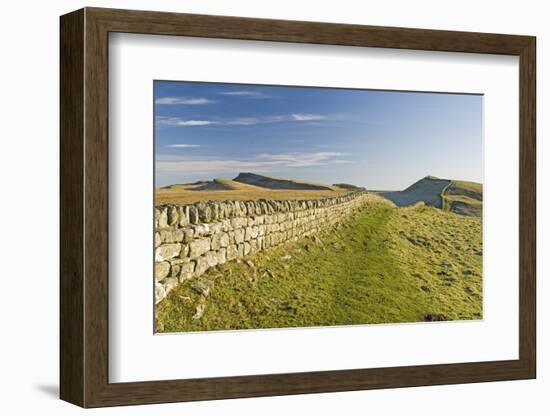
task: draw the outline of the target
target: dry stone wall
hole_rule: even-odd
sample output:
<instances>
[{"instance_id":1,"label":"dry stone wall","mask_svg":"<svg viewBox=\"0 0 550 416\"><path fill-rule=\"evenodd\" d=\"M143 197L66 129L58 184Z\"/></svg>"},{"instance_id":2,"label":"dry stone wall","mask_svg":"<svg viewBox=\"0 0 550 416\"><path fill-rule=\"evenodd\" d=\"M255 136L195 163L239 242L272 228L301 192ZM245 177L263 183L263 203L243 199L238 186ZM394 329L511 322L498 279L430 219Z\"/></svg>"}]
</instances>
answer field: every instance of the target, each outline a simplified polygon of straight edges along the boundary
<instances>
[{"instance_id":1,"label":"dry stone wall","mask_svg":"<svg viewBox=\"0 0 550 416\"><path fill-rule=\"evenodd\" d=\"M200 276L210 268L223 263L250 255L255 253L314 233L343 219L354 209L364 203L368 193L360 191L343 196L314 200L301 200L215 201L201 202L190 205L163 205L155 207L155 302L160 302L180 282Z\"/></svg>"}]
</instances>

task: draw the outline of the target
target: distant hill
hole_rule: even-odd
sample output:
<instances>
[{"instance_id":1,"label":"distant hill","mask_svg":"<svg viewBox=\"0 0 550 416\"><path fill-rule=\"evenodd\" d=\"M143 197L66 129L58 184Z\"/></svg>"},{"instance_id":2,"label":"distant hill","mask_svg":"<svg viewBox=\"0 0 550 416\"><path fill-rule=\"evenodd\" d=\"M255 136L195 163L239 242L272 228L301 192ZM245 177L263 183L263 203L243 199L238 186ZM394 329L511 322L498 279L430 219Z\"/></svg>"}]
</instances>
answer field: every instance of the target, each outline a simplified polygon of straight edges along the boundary
<instances>
[{"instance_id":1,"label":"distant hill","mask_svg":"<svg viewBox=\"0 0 550 416\"><path fill-rule=\"evenodd\" d=\"M155 190L155 204L159 205L168 203L175 204L189 204L201 201L214 200L222 201L227 200L256 200L261 199L284 200L311 199L319 199L333 197L347 194L353 191L353 189L289 179L280 179L249 173L241 173L234 179L217 178L212 180L203 180L190 183L182 183L165 186Z\"/></svg>"},{"instance_id":2,"label":"distant hill","mask_svg":"<svg viewBox=\"0 0 550 416\"><path fill-rule=\"evenodd\" d=\"M336 183L338 184L334 184L331 186L336 187L342 189L353 191L362 191L366 190L366 188L357 186L355 185L344 183Z\"/></svg>"},{"instance_id":3,"label":"distant hill","mask_svg":"<svg viewBox=\"0 0 550 416\"><path fill-rule=\"evenodd\" d=\"M261 189L256 186L251 185L234 181L235 180L220 178L216 178L211 181L207 181L203 182L198 186L189 189L195 191L199 191L230 190L241 190L252 191Z\"/></svg>"},{"instance_id":4,"label":"distant hill","mask_svg":"<svg viewBox=\"0 0 550 416\"><path fill-rule=\"evenodd\" d=\"M427 205L464 215L473 216L481 216L482 210L482 185L478 183L456 180L442 179L431 176L427 176L402 191L380 192L380 194L393 202L398 206L405 206L412 205L418 202L423 202Z\"/></svg>"},{"instance_id":5,"label":"distant hill","mask_svg":"<svg viewBox=\"0 0 550 416\"><path fill-rule=\"evenodd\" d=\"M252 173L240 173L233 181L269 189L306 190L333 190L333 188L328 185L289 179L282 179L265 176Z\"/></svg>"},{"instance_id":6,"label":"distant hill","mask_svg":"<svg viewBox=\"0 0 550 416\"><path fill-rule=\"evenodd\" d=\"M251 185L234 181L230 179L217 178L212 180L205 180L197 181L192 183L176 184L165 186L159 189L167 190L182 191L215 191L246 190L248 191L261 190L261 188Z\"/></svg>"}]
</instances>

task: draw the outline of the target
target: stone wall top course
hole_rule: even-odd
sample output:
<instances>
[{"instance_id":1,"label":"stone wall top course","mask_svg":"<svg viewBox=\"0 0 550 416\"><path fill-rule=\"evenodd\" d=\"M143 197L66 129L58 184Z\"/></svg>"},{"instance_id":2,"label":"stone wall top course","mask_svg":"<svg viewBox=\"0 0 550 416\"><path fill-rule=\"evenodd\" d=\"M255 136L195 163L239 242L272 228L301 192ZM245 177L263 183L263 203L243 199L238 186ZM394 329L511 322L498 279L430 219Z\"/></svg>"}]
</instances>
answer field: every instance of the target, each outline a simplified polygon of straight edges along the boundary
<instances>
[{"instance_id":1,"label":"stone wall top course","mask_svg":"<svg viewBox=\"0 0 550 416\"><path fill-rule=\"evenodd\" d=\"M239 201L226 200L222 201L202 201L187 205L163 204L155 207L155 225L157 229L176 226L184 227L190 224L210 223L222 220L243 217L252 217L277 213L297 212L312 209L329 207L350 201L366 193L365 191L357 191L340 196L309 200L270 200L266 199Z\"/></svg>"}]
</instances>

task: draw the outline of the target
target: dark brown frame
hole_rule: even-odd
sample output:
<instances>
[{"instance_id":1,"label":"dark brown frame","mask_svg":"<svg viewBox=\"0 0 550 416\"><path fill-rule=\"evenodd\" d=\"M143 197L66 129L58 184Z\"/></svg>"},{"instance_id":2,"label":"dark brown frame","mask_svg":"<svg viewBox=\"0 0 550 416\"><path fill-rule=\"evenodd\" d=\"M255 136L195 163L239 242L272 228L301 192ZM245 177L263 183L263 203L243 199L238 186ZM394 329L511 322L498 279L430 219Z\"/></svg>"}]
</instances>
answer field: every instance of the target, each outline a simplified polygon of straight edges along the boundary
<instances>
[{"instance_id":1,"label":"dark brown frame","mask_svg":"<svg viewBox=\"0 0 550 416\"><path fill-rule=\"evenodd\" d=\"M536 378L536 314L535 294L536 236L535 117L536 95L535 85L536 41L534 37L523 36L306 22L91 8L84 8L61 17L61 84L60 99L61 159L60 326L60 395L62 399L83 407L91 407L342 391ZM519 327L519 359L515 360L281 374L123 383L109 383L108 376L108 80L108 36L109 32L117 32L323 44L510 55L519 56L520 68L520 141L520 208Z\"/></svg>"}]
</instances>

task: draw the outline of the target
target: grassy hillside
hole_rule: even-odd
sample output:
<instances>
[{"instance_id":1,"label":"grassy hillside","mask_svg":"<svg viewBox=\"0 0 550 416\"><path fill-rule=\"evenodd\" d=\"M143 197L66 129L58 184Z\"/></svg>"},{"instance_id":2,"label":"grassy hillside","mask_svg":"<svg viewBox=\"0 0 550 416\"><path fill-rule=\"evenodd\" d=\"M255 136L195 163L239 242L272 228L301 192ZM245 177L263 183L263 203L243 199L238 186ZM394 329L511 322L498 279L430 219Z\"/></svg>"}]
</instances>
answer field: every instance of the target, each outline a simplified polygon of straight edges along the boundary
<instances>
[{"instance_id":1,"label":"grassy hillside","mask_svg":"<svg viewBox=\"0 0 550 416\"><path fill-rule=\"evenodd\" d=\"M332 184L332 188L346 189L352 191L356 191L367 190L363 187L362 187L350 184L344 183L342 183Z\"/></svg>"},{"instance_id":2,"label":"grassy hillside","mask_svg":"<svg viewBox=\"0 0 550 416\"><path fill-rule=\"evenodd\" d=\"M329 185L318 183L308 182L295 179L286 179L270 177L264 175L260 175L252 173L239 173L239 174L234 180L234 181L266 188L279 190L282 189L289 189L294 190L298 189L303 190L322 190L329 191L333 189Z\"/></svg>"},{"instance_id":3,"label":"grassy hillside","mask_svg":"<svg viewBox=\"0 0 550 416\"><path fill-rule=\"evenodd\" d=\"M343 195L353 190L341 188L334 186L329 187L325 186L321 189L302 189L304 182L289 180L285 182L293 182L296 184L295 189L273 189L266 187L247 183L229 179L215 179L211 181L202 181L191 184L177 184L155 189L155 202L157 205L166 203L179 204L188 204L200 201L209 200L248 200L267 199L284 200L307 199L316 199ZM266 181L271 178L265 177Z\"/></svg>"},{"instance_id":4,"label":"grassy hillside","mask_svg":"<svg viewBox=\"0 0 550 416\"><path fill-rule=\"evenodd\" d=\"M427 176L402 191L380 192L381 195L390 200L399 206L409 206L419 202L423 202L427 205L439 208L459 214L470 216L481 216L482 210L482 185L478 183L465 181L441 179L431 176Z\"/></svg>"},{"instance_id":5,"label":"grassy hillside","mask_svg":"<svg viewBox=\"0 0 550 416\"><path fill-rule=\"evenodd\" d=\"M184 282L171 292L167 298L157 306L157 330L161 332L315 326L467 319L480 319L482 315L482 257L481 218L458 215L421 204L399 209L383 198L372 194L372 200L343 223L310 238L259 253L244 261L227 263L212 269L198 279Z\"/></svg>"},{"instance_id":6,"label":"grassy hillside","mask_svg":"<svg viewBox=\"0 0 550 416\"><path fill-rule=\"evenodd\" d=\"M453 180L446 189L443 195L443 209L464 215L477 216L481 216L482 212L482 205L483 195L482 184L471 182Z\"/></svg>"},{"instance_id":7,"label":"grassy hillside","mask_svg":"<svg viewBox=\"0 0 550 416\"><path fill-rule=\"evenodd\" d=\"M274 190L261 188L243 189L215 190L206 190L198 191L182 188L175 187L173 188L164 188L156 189L155 194L155 204L189 204L200 201L211 200L253 200L264 199L285 200L308 199L317 199L343 195L349 192L348 190L338 189L326 191L308 190Z\"/></svg>"},{"instance_id":8,"label":"grassy hillside","mask_svg":"<svg viewBox=\"0 0 550 416\"><path fill-rule=\"evenodd\" d=\"M385 192L381 194L399 206L405 206L412 205L420 201L430 206L441 208L443 204L441 195L444 191L446 187L450 184L450 180L436 178L431 176L427 176L402 191Z\"/></svg>"}]
</instances>

